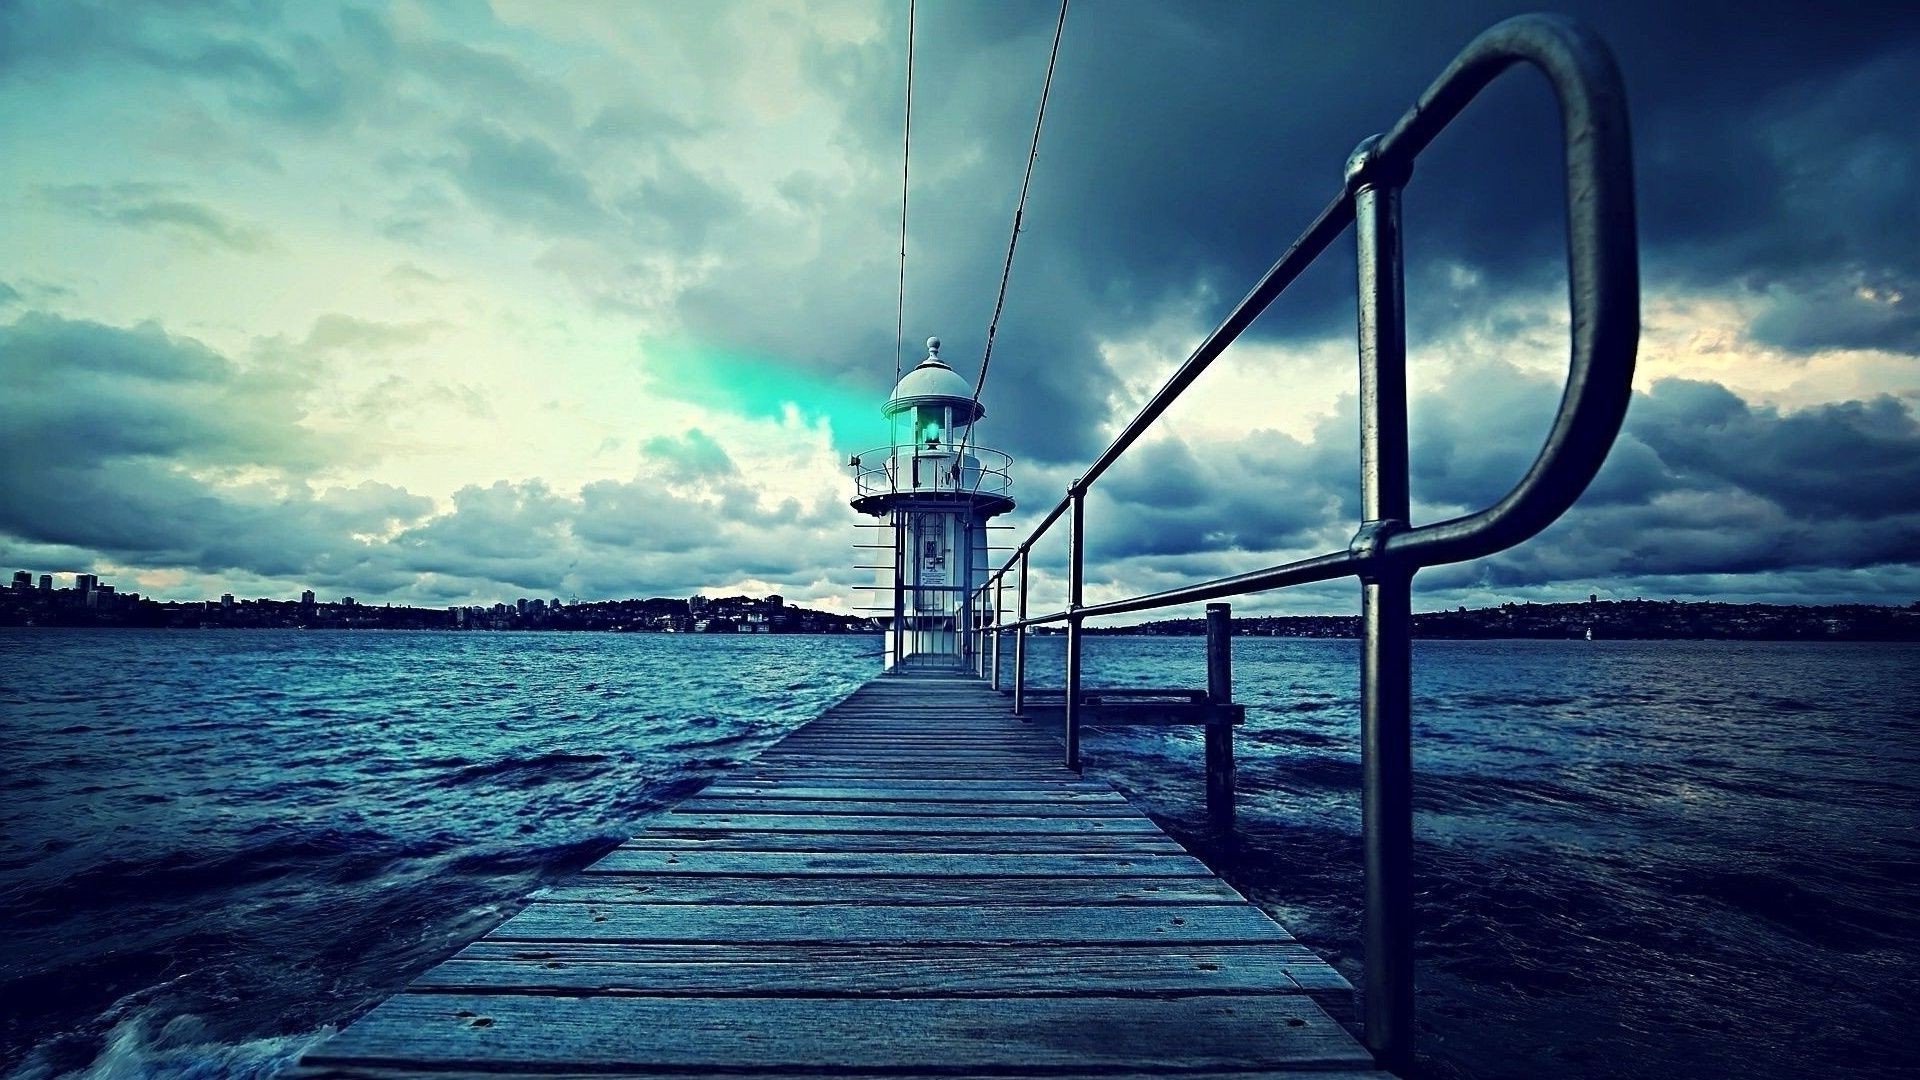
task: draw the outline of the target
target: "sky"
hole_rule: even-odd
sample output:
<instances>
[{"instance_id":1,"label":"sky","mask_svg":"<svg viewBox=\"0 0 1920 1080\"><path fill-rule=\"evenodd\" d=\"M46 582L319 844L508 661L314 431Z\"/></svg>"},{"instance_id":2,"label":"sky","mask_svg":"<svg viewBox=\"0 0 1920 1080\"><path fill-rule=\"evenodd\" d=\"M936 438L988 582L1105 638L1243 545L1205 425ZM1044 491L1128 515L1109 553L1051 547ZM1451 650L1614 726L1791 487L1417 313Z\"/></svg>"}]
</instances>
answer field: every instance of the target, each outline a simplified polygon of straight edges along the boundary
<instances>
[{"instance_id":1,"label":"sky","mask_svg":"<svg viewBox=\"0 0 1920 1080\"><path fill-rule=\"evenodd\" d=\"M795 3L95 3L15 1L0 8L0 563L37 574L88 572L153 598L336 596L434 606L502 600L779 592L805 606L848 611L865 602L847 455L884 443L893 364L907 4L902 0ZM1920 16L1909 6L1613 3L1553 6L1594 26L1619 55L1633 113L1643 279L1641 354L1627 426L1594 487L1562 520L1518 549L1417 577L1421 609L1588 597L1909 604L1920 600L1920 130ZM1043 511L1329 199L1354 144L1389 125L1478 30L1523 8L1495 4L1147 3L1083 0L1072 7L976 439L1015 456L1016 527ZM1438 521L1498 499L1538 450L1564 380L1568 336L1558 122L1542 79L1507 75L1425 154L1405 198L1415 519ZM1353 262L1347 237L1237 343L1090 496L1087 596L1092 603L1346 547L1359 520ZM904 363L930 334L969 381L978 369L1058 7L923 0L918 12ZM1241 612L1352 612L1358 587L1346 580L1234 601ZM1063 596L1063 541L1036 550L1035 605Z\"/></svg>"}]
</instances>

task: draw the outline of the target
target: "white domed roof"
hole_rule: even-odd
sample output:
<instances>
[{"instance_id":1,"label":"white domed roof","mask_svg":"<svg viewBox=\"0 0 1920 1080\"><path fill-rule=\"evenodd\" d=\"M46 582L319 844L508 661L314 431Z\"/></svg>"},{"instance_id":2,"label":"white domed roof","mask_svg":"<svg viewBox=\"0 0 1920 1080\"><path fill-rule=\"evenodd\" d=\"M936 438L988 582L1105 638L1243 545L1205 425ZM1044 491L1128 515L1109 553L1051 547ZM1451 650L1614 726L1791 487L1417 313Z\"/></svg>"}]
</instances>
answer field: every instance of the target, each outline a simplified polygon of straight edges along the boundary
<instances>
[{"instance_id":1,"label":"white domed roof","mask_svg":"<svg viewBox=\"0 0 1920 1080\"><path fill-rule=\"evenodd\" d=\"M973 423L984 415L984 409L972 402L973 389L964 378L943 362L938 355L940 344L938 338L930 338L928 342L929 354L921 364L905 374L896 385L883 413L890 416L914 405L952 405L955 409L954 421L956 425Z\"/></svg>"}]
</instances>

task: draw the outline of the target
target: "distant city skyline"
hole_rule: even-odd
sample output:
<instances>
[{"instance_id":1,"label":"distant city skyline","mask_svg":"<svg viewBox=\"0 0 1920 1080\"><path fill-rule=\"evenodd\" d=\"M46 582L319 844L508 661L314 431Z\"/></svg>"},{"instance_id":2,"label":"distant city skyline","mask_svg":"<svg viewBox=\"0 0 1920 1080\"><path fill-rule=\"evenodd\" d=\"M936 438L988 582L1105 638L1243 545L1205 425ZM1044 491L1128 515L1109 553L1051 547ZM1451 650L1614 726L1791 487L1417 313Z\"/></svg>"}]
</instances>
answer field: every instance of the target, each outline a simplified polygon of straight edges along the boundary
<instances>
[{"instance_id":1,"label":"distant city skyline","mask_svg":"<svg viewBox=\"0 0 1920 1080\"><path fill-rule=\"evenodd\" d=\"M894 377L905 4L350 5L101 6L36 0L0 6L0 206L0 565L89 572L154 598L322 594L437 607L511 595L753 592L849 613L862 603L847 457L888 439L879 411ZM1571 0L1621 58L1637 143L1644 323L1635 399L1614 456L1580 505L1536 540L1494 558L1419 574L1415 603L1438 608L1603 595L1909 604L1920 588L1920 225L1915 216L1920 137L1897 101L1920 99L1920 23L1898 5L1723 7ZM1351 5L1088 5L1070 14L977 440L1011 455L1016 529L1043 511L1338 187L1347 152L1398 115L1464 42L1512 7L1476 1L1357 15ZM1566 368L1564 229L1555 115L1538 80L1510 78L1430 150L1406 194L1415 513L1432 521L1483 507L1518 478L1542 438ZM1352 281L1344 239L1090 496L1087 600L1098 602L1346 547L1358 521ZM969 384L977 373L1056 12L1044 5L941 4L922 11L905 312L906 363L931 334ZM1241 599L1245 609L1328 614L1357 608L1351 581ZM1064 544L1055 537L1033 562L1036 604L1063 599ZM1363 79L1352 57L1391 58Z\"/></svg>"}]
</instances>

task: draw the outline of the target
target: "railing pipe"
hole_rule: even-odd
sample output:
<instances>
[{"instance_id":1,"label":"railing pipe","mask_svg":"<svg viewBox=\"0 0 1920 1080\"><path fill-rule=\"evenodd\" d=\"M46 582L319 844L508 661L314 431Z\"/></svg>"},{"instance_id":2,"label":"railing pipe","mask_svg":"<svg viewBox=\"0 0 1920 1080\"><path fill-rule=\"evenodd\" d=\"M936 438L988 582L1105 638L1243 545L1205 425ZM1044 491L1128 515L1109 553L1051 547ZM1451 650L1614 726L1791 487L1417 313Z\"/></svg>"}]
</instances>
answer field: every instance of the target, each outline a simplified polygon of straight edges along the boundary
<instances>
[{"instance_id":1,"label":"railing pipe","mask_svg":"<svg viewBox=\"0 0 1920 1080\"><path fill-rule=\"evenodd\" d=\"M904 658L905 629L904 598L904 560L906 556L905 523L899 510L894 512L894 556L893 560L894 576L893 599L893 663L897 667Z\"/></svg>"},{"instance_id":2,"label":"railing pipe","mask_svg":"<svg viewBox=\"0 0 1920 1080\"><path fill-rule=\"evenodd\" d=\"M1206 784L1206 801L1210 825L1223 838L1231 835L1235 818L1236 786L1232 722L1209 722L1204 729ZM1206 644L1207 698L1213 705L1232 704L1231 646L1232 625L1230 604L1208 604L1206 611Z\"/></svg>"},{"instance_id":3,"label":"railing pipe","mask_svg":"<svg viewBox=\"0 0 1920 1080\"><path fill-rule=\"evenodd\" d=\"M975 661L975 674L984 679L987 675L986 658L989 631L986 607L986 590L984 585L975 594L974 617L976 622L975 637L976 644Z\"/></svg>"},{"instance_id":4,"label":"railing pipe","mask_svg":"<svg viewBox=\"0 0 1920 1080\"><path fill-rule=\"evenodd\" d=\"M1365 969L1363 1007L1365 1040L1381 1066L1396 1071L1410 1065L1413 1040L1411 726L1411 565L1374 557L1362 575L1361 727ZM1410 512L1403 258L1400 197L1409 172L1404 164L1378 158L1379 137L1365 140L1348 160L1347 179L1354 198L1357 254L1359 397L1363 523L1354 549L1376 548L1380 539L1406 529Z\"/></svg>"},{"instance_id":5,"label":"railing pipe","mask_svg":"<svg viewBox=\"0 0 1920 1080\"><path fill-rule=\"evenodd\" d=\"M1065 663L1064 734L1067 768L1080 769L1080 733L1082 653L1082 621L1077 613L1082 601L1085 538L1084 487L1078 480L1070 489L1071 517L1069 540L1068 618Z\"/></svg>"},{"instance_id":6,"label":"railing pipe","mask_svg":"<svg viewBox=\"0 0 1920 1080\"><path fill-rule=\"evenodd\" d=\"M1000 624L1004 601L1004 578L996 575L993 581L993 598L991 662L992 666L990 685L996 691L1001 688L1001 646L1003 633Z\"/></svg>"},{"instance_id":7,"label":"railing pipe","mask_svg":"<svg viewBox=\"0 0 1920 1080\"><path fill-rule=\"evenodd\" d=\"M1026 672L1028 576L1029 555L1023 547L1019 556L1019 575L1017 589L1017 621L1015 627L1013 709L1014 715L1024 715Z\"/></svg>"}]
</instances>

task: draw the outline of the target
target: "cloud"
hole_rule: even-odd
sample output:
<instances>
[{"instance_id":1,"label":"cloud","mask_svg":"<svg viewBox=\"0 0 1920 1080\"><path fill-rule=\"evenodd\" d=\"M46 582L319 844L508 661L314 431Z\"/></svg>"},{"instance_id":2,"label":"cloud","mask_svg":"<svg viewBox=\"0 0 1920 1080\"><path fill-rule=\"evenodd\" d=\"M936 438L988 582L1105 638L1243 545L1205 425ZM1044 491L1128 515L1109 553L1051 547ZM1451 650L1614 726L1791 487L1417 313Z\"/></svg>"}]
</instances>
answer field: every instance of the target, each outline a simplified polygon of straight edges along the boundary
<instances>
[{"instance_id":1,"label":"cloud","mask_svg":"<svg viewBox=\"0 0 1920 1080\"><path fill-rule=\"evenodd\" d=\"M720 444L698 428L687 431L679 437L661 436L648 440L642 447L643 454L669 471L696 480L701 480L738 475L738 467Z\"/></svg>"},{"instance_id":2,"label":"cloud","mask_svg":"<svg viewBox=\"0 0 1920 1080\"><path fill-rule=\"evenodd\" d=\"M101 222L142 230L167 232L202 247L217 247L244 253L258 252L271 247L271 241L264 231L235 222L209 206L181 196L177 187L148 183L119 183L106 185L82 184L51 186L40 189L43 198L66 209Z\"/></svg>"},{"instance_id":3,"label":"cloud","mask_svg":"<svg viewBox=\"0 0 1920 1080\"><path fill-rule=\"evenodd\" d=\"M1623 433L1593 486L1557 525L1517 548L1468 564L1427 569L1419 577L1423 594L1443 604L1529 595L1574 594L1635 581L1698 582L1705 575L1749 575L1743 589L1792 591L1798 578L1840 569L1897 568L1911 564L1920 527L1920 430L1911 405L1888 396L1791 410L1752 404L1715 382L1667 378L1635 396ZM1270 430L1194 444L1165 434L1143 443L1093 489L1089 505L1089 575L1117 597L1236 573L1345 547L1359 523L1356 420L1350 395L1303 440ZM1560 386L1550 378L1500 362L1468 362L1447 367L1416 395L1410 420L1416 522L1438 520L1490 506L1519 480L1544 439ZM1063 545L1054 544L1035 563L1056 577L1065 564ZM1241 602L1262 607L1295 604L1300 594L1287 591ZM1340 591L1306 590L1315 605Z\"/></svg>"},{"instance_id":4,"label":"cloud","mask_svg":"<svg viewBox=\"0 0 1920 1080\"><path fill-rule=\"evenodd\" d=\"M748 579L822 583L823 588L846 590L848 557L838 531L848 512L833 499L813 506L741 469L716 438L697 428L647 441L634 475L562 492L539 480L464 486L443 507L427 497L379 480L333 483L320 474L345 459L350 433L320 434L308 424L309 383L269 361L253 368L151 324L126 329L32 313L0 328L0 451L11 466L0 478L0 541L9 550L143 567L404 600L484 599L505 590L578 592L591 596L678 593Z\"/></svg>"},{"instance_id":5,"label":"cloud","mask_svg":"<svg viewBox=\"0 0 1920 1080\"><path fill-rule=\"evenodd\" d=\"M458 152L448 164L453 179L474 202L505 218L568 232L589 231L604 225L609 217L588 180L549 144L532 135L516 135L486 121L463 124L452 132Z\"/></svg>"},{"instance_id":6,"label":"cloud","mask_svg":"<svg viewBox=\"0 0 1920 1080\"><path fill-rule=\"evenodd\" d=\"M304 347L311 350L380 351L421 344L431 339L441 327L431 322L388 323L358 318L340 313L328 313L317 318L305 340Z\"/></svg>"},{"instance_id":7,"label":"cloud","mask_svg":"<svg viewBox=\"0 0 1920 1080\"><path fill-rule=\"evenodd\" d=\"M0 328L0 411L5 417L0 436L6 459L22 473L79 467L101 459L152 458L190 467L219 468L273 467L305 472L343 459L346 448L303 427L300 402L309 388L304 373L277 364L245 369L191 339L171 337L154 323L123 329L31 312Z\"/></svg>"}]
</instances>

